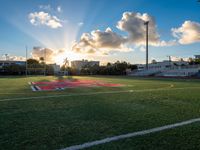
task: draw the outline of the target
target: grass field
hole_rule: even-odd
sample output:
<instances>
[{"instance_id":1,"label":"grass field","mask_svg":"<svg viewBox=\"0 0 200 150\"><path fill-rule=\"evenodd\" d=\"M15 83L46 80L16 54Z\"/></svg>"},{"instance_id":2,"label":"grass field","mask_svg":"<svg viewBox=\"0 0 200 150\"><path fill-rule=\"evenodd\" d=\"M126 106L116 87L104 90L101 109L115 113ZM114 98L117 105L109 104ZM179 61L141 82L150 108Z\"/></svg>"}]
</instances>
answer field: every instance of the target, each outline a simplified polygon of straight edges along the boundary
<instances>
[{"instance_id":1,"label":"grass field","mask_svg":"<svg viewBox=\"0 0 200 150\"><path fill-rule=\"evenodd\" d=\"M113 83L119 83L125 85L121 87L113 87L71 88L60 91L46 91L32 92L28 83L31 81L43 81L56 80L56 77L0 77L0 149L32 150L49 149L59 149L87 142L114 136L161 126L200 117L200 80L195 79L191 80L187 79L161 79L122 77L108 77L98 76L96 77L70 77L77 79L85 79L98 80ZM117 141L88 148L88 150L112 150L153 149L200 149L200 122L172 129L150 134Z\"/></svg>"}]
</instances>

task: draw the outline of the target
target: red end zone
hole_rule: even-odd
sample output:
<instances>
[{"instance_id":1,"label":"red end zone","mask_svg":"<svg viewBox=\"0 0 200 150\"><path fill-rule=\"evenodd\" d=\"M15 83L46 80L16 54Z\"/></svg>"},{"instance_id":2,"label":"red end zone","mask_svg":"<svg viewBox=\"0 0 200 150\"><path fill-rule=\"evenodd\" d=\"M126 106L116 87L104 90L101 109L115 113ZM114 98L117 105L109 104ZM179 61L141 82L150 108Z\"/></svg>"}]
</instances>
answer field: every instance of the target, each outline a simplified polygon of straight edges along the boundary
<instances>
[{"instance_id":1,"label":"red end zone","mask_svg":"<svg viewBox=\"0 0 200 150\"><path fill-rule=\"evenodd\" d=\"M108 83L100 81L90 80L56 80L58 81L53 81L37 82L30 82L32 90L35 91L46 91L59 90L63 90L67 88L85 87L118 87L123 86L122 84L118 84Z\"/></svg>"}]
</instances>

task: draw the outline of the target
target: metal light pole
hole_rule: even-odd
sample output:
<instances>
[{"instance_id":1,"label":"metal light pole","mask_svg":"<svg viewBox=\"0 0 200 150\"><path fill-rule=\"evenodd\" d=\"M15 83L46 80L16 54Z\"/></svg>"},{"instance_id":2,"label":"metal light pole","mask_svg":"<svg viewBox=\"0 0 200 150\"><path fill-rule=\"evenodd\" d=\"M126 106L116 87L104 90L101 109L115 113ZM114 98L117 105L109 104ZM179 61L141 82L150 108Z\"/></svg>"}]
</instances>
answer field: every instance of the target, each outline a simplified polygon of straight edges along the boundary
<instances>
[{"instance_id":1,"label":"metal light pole","mask_svg":"<svg viewBox=\"0 0 200 150\"><path fill-rule=\"evenodd\" d=\"M44 50L44 76L46 76L46 47Z\"/></svg>"},{"instance_id":2,"label":"metal light pole","mask_svg":"<svg viewBox=\"0 0 200 150\"><path fill-rule=\"evenodd\" d=\"M146 24L146 68L148 71L148 27L149 21L145 21L144 24L145 26Z\"/></svg>"},{"instance_id":3,"label":"metal light pole","mask_svg":"<svg viewBox=\"0 0 200 150\"><path fill-rule=\"evenodd\" d=\"M28 52L27 47L26 45L26 77L27 75L28 64L27 59L27 50Z\"/></svg>"}]
</instances>

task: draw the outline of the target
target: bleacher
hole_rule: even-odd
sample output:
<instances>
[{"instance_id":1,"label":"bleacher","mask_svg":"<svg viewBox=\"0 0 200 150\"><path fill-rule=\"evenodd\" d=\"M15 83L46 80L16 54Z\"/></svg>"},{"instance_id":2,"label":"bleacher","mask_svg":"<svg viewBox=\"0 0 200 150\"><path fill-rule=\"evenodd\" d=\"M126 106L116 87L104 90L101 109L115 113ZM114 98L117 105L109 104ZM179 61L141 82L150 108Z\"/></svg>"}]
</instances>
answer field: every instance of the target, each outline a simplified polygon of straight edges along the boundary
<instances>
[{"instance_id":1,"label":"bleacher","mask_svg":"<svg viewBox=\"0 0 200 150\"><path fill-rule=\"evenodd\" d=\"M177 69L165 70L158 74L155 75L157 76L172 77L186 77L195 76L199 71L199 69L197 68L189 68L185 69Z\"/></svg>"},{"instance_id":2,"label":"bleacher","mask_svg":"<svg viewBox=\"0 0 200 150\"><path fill-rule=\"evenodd\" d=\"M200 66L191 66L191 68L189 67L176 67L164 69L159 70L159 69L139 70L129 73L130 76L156 76L173 77L181 77L196 76L198 75L200 70Z\"/></svg>"},{"instance_id":3,"label":"bleacher","mask_svg":"<svg viewBox=\"0 0 200 150\"><path fill-rule=\"evenodd\" d=\"M133 76L153 76L157 74L162 73L158 70L142 70L138 71L132 72L128 75Z\"/></svg>"}]
</instances>

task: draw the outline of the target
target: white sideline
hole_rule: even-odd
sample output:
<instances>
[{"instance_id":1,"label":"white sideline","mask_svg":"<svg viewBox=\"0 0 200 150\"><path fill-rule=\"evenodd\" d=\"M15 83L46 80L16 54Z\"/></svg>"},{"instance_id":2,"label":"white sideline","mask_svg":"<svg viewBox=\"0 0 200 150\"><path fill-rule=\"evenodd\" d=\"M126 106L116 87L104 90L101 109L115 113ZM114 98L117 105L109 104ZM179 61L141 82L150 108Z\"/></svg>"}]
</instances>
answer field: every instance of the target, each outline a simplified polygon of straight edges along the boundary
<instances>
[{"instance_id":1,"label":"white sideline","mask_svg":"<svg viewBox=\"0 0 200 150\"><path fill-rule=\"evenodd\" d=\"M196 122L200 122L200 118L195 118L197 119L193 119L177 123L154 128L140 131L132 132L133 133L124 134L116 136L110 137L104 139L88 142L78 145L76 145L68 147L61 149L62 150L78 150L91 147L94 146L107 143L120 140L123 139L130 138L134 137L148 134L157 132L170 129L186 125L191 124Z\"/></svg>"},{"instance_id":2,"label":"white sideline","mask_svg":"<svg viewBox=\"0 0 200 150\"><path fill-rule=\"evenodd\" d=\"M43 98L44 99L50 98L65 97L80 96L88 96L93 95L104 94L108 94L123 93L141 92L155 91L170 90L177 90L192 89L200 88L200 87L195 87L179 88L175 88L165 87L163 88L151 89L135 90L129 90L113 91L97 92L86 93L82 93L78 94L77 93L71 94L55 95L43 96L27 97L11 98L5 99L1 99L0 102L8 101L23 100L39 99Z\"/></svg>"}]
</instances>

